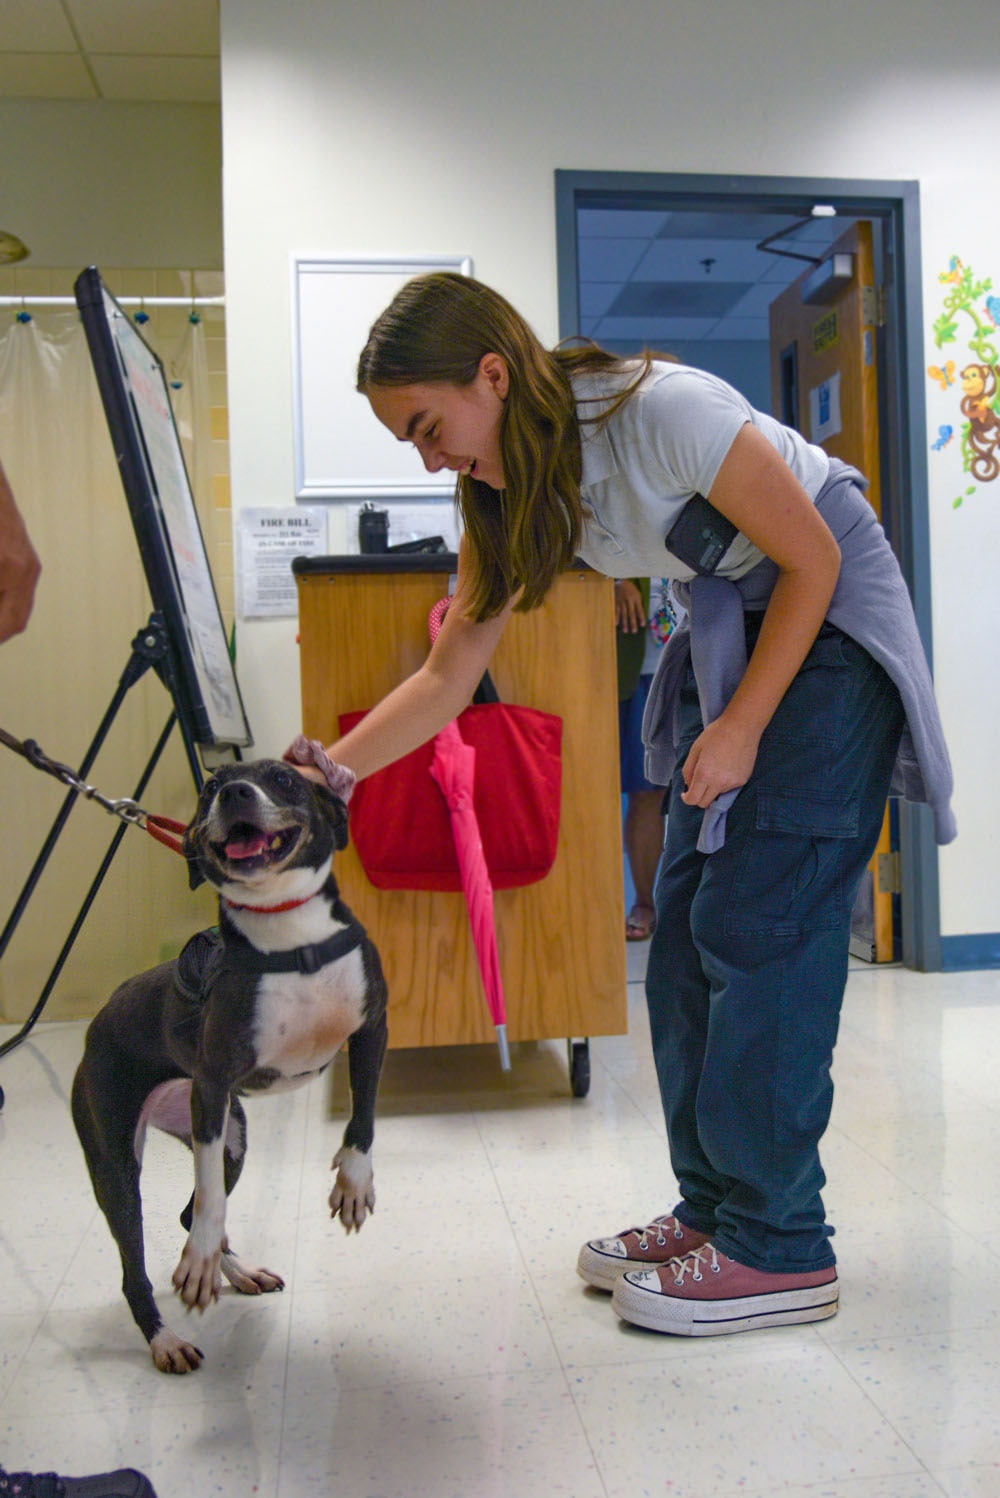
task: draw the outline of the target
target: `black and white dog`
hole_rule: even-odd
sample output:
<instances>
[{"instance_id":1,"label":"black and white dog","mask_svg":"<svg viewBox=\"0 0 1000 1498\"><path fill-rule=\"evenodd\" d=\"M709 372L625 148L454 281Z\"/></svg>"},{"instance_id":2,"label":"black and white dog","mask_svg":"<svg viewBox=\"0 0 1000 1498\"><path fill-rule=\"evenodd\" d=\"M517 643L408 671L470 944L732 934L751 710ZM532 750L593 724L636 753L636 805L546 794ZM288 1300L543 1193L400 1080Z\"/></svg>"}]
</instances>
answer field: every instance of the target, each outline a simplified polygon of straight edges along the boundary
<instances>
[{"instance_id":1,"label":"black and white dog","mask_svg":"<svg viewBox=\"0 0 1000 1498\"><path fill-rule=\"evenodd\" d=\"M347 845L347 810L344 800L274 760L222 767L206 784L184 841L192 888L207 879L220 891L220 928L192 937L178 959L125 981L91 1023L72 1091L72 1112L96 1194L121 1253L124 1294L159 1369L182 1374L199 1367L203 1353L166 1326L157 1308L144 1262L140 1173L146 1131L150 1123L190 1145L194 1158L194 1194L180 1217L188 1236L172 1281L187 1308L203 1311L220 1293L222 1274L238 1291L255 1294L284 1288L277 1273L243 1264L228 1247L225 1203L243 1168L247 1125L240 1097L299 1086L320 1072L347 1041L353 1112L332 1167L338 1171L328 1202L347 1230L360 1228L374 1203L371 1155L376 1094L387 1042L386 987L377 950L341 898L331 868L334 851Z\"/></svg>"}]
</instances>

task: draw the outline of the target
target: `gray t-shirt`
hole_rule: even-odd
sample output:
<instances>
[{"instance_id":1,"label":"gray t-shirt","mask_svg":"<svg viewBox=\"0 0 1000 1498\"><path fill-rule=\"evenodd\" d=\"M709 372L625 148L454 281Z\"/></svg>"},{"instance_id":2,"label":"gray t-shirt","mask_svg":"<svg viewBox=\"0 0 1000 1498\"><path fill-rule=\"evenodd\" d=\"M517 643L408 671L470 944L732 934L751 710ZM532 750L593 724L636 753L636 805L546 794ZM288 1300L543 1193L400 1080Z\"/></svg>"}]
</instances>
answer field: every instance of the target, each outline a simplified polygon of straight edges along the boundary
<instances>
[{"instance_id":1,"label":"gray t-shirt","mask_svg":"<svg viewBox=\"0 0 1000 1498\"><path fill-rule=\"evenodd\" d=\"M695 574L667 551L664 539L684 505L696 492L708 496L738 431L749 421L770 441L814 500L830 471L828 454L773 418L756 410L739 392L719 378L690 366L655 362L639 388L607 422L599 426L589 423L634 376L637 365L625 374L581 375L572 380L581 428L584 528L578 555L598 572L617 577L660 575L687 580ZM742 577L761 561L762 553L739 533L717 567L720 577Z\"/></svg>"}]
</instances>

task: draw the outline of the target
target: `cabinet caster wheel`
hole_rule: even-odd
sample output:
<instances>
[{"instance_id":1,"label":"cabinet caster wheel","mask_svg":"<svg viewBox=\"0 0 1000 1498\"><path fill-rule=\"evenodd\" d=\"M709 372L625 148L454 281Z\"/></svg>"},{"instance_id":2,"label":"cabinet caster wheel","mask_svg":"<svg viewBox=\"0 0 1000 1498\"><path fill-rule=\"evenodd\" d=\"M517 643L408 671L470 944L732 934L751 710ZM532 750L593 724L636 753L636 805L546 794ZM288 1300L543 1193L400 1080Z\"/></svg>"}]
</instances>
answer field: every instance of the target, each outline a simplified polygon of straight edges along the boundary
<instances>
[{"instance_id":1,"label":"cabinet caster wheel","mask_svg":"<svg viewBox=\"0 0 1000 1498\"><path fill-rule=\"evenodd\" d=\"M590 1089L591 1075L589 1041L585 1039L580 1041L568 1040L568 1058L572 1096L579 1098L586 1097Z\"/></svg>"}]
</instances>

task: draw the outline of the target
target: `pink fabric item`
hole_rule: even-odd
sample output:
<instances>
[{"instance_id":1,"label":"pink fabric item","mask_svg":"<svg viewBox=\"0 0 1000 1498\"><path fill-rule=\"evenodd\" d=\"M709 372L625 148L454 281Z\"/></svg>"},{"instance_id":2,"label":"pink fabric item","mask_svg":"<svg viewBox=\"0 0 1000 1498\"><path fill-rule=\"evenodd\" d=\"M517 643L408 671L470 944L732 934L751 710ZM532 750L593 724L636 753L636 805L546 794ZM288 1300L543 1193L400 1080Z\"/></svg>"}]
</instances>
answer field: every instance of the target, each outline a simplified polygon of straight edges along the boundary
<instances>
[{"instance_id":1,"label":"pink fabric item","mask_svg":"<svg viewBox=\"0 0 1000 1498\"><path fill-rule=\"evenodd\" d=\"M347 767L332 760L320 741L309 739L301 733L284 752L283 759L291 764L303 766L312 765L322 772L330 790L347 804L358 781L355 773Z\"/></svg>"}]
</instances>

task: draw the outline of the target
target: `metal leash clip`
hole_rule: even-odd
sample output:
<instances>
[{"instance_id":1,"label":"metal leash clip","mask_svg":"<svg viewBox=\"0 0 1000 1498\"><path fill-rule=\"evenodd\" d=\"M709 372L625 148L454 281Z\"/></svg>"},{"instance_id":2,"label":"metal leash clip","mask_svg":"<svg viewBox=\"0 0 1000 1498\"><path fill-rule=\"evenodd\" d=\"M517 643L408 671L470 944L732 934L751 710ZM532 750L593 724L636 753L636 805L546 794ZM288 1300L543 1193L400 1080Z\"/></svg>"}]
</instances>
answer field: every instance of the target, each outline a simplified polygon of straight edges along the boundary
<instances>
[{"instance_id":1,"label":"metal leash clip","mask_svg":"<svg viewBox=\"0 0 1000 1498\"><path fill-rule=\"evenodd\" d=\"M128 824L135 825L148 832L158 841L178 852L182 851L178 834L183 834L185 824L149 813L132 798L109 798L98 789L82 780L69 766L48 756L34 739L20 741L0 727L0 742L27 759L32 766L58 779L77 794L95 802L108 812Z\"/></svg>"}]
</instances>

